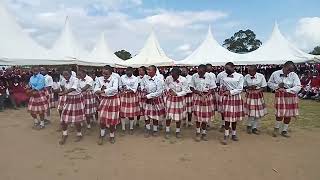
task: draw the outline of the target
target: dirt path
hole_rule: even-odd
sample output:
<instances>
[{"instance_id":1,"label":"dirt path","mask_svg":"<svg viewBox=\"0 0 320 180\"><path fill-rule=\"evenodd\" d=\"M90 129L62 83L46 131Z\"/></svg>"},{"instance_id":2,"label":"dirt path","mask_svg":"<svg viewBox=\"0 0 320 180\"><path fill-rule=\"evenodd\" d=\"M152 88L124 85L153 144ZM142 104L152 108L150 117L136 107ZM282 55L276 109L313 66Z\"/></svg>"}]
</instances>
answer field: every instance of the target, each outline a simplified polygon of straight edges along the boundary
<instances>
[{"instance_id":1,"label":"dirt path","mask_svg":"<svg viewBox=\"0 0 320 180\"><path fill-rule=\"evenodd\" d=\"M270 180L274 179L291 180L320 180L319 166L320 134L319 130L308 131L294 129L291 139L273 138L266 131L258 137L240 132L240 141L226 146L219 145L219 138L223 135L214 130L209 131L209 142L203 142L197 143L192 140L193 130L183 130L184 139L180 140L173 138L168 142L161 137L145 139L141 130L133 136L128 135L117 138L117 143L113 145L106 143L101 147L96 144L98 130L85 137L82 143L73 143L74 134L71 134L66 145L62 147L57 144L60 133L56 132L58 125L56 112L54 118L55 122L49 127L42 131L31 130L32 121L24 110L16 111L9 110L4 113L0 113L0 180L35 180L39 179L54 180L74 179L79 180L99 180L103 179L116 180L139 180L143 179L162 180L178 180L182 179L189 180L235 179L240 180Z\"/></svg>"}]
</instances>

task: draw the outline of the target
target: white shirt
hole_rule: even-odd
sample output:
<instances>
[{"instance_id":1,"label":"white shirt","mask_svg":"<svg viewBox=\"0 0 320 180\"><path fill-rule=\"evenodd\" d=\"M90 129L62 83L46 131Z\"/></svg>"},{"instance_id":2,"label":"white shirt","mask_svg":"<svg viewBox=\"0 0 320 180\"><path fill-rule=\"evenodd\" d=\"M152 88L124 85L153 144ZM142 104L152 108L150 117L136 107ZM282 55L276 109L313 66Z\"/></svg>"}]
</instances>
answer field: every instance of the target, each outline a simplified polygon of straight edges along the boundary
<instances>
[{"instance_id":1,"label":"white shirt","mask_svg":"<svg viewBox=\"0 0 320 180\"><path fill-rule=\"evenodd\" d=\"M44 76L45 80L45 87L52 87L53 85L53 80L51 76L47 74Z\"/></svg>"},{"instance_id":2,"label":"white shirt","mask_svg":"<svg viewBox=\"0 0 320 180\"><path fill-rule=\"evenodd\" d=\"M85 80L79 79L80 88L82 88L86 86L87 85L91 86L86 90L88 91L92 91L94 87L94 82L92 78L90 76L86 75L84 79Z\"/></svg>"},{"instance_id":3,"label":"white shirt","mask_svg":"<svg viewBox=\"0 0 320 180\"><path fill-rule=\"evenodd\" d=\"M150 99L161 96L163 92L164 88L164 83L159 76L155 76L151 78L150 76L146 76L146 78L144 78L144 90L148 91L147 92L147 99Z\"/></svg>"},{"instance_id":4,"label":"white shirt","mask_svg":"<svg viewBox=\"0 0 320 180\"><path fill-rule=\"evenodd\" d=\"M60 82L53 82L52 88L53 90L57 90L61 89L60 86Z\"/></svg>"},{"instance_id":5,"label":"white shirt","mask_svg":"<svg viewBox=\"0 0 320 180\"><path fill-rule=\"evenodd\" d=\"M267 83L265 78L263 74L259 73L257 73L253 76L252 76L249 74L247 74L244 78L244 87L251 86L256 86L258 90L259 89L262 88L267 87Z\"/></svg>"},{"instance_id":6,"label":"white shirt","mask_svg":"<svg viewBox=\"0 0 320 180\"><path fill-rule=\"evenodd\" d=\"M126 89L131 90L134 92L136 92L138 88L139 83L139 79L135 76L133 75L130 77L126 76L128 75L125 75L121 76L121 82L122 86L121 89L123 89L124 85Z\"/></svg>"},{"instance_id":7,"label":"white shirt","mask_svg":"<svg viewBox=\"0 0 320 180\"><path fill-rule=\"evenodd\" d=\"M178 95L176 96L185 96L187 93L189 89L187 79L185 77L179 76L179 78L175 82L172 76L168 76L165 81L165 87L167 91L172 90Z\"/></svg>"},{"instance_id":8,"label":"white shirt","mask_svg":"<svg viewBox=\"0 0 320 180\"><path fill-rule=\"evenodd\" d=\"M282 83L284 83L284 87L288 93L297 94L301 89L301 83L299 78L297 74L294 72L289 73L286 78L283 72L283 70L279 70L274 72L273 72L268 82L268 86L272 89L275 90L279 88L279 84Z\"/></svg>"},{"instance_id":9,"label":"white shirt","mask_svg":"<svg viewBox=\"0 0 320 180\"><path fill-rule=\"evenodd\" d=\"M119 79L116 77L111 75L106 81L105 78L103 76L98 78L96 86L94 90L95 92L102 89L103 85L104 86L107 88L104 91L105 95L108 96L116 96L114 95L118 94L119 83Z\"/></svg>"},{"instance_id":10,"label":"white shirt","mask_svg":"<svg viewBox=\"0 0 320 180\"><path fill-rule=\"evenodd\" d=\"M192 76L188 74L185 78L186 78L188 86L188 92L186 93L192 93L192 91L190 89L192 80Z\"/></svg>"},{"instance_id":11,"label":"white shirt","mask_svg":"<svg viewBox=\"0 0 320 180\"><path fill-rule=\"evenodd\" d=\"M225 73L221 74L220 79L220 87L221 87L229 91L231 95L235 95L239 94L243 91L244 79L243 75L236 72L235 72L229 76L227 75L229 74Z\"/></svg>"},{"instance_id":12,"label":"white shirt","mask_svg":"<svg viewBox=\"0 0 320 180\"><path fill-rule=\"evenodd\" d=\"M142 76L138 76L137 79L138 77L138 81L139 85L138 83L138 89L141 90L145 89L144 87L145 85L144 84L145 78L148 76L146 75Z\"/></svg>"},{"instance_id":13,"label":"white shirt","mask_svg":"<svg viewBox=\"0 0 320 180\"><path fill-rule=\"evenodd\" d=\"M110 76L113 76L118 79L118 85L120 89L122 86L121 82L122 84L121 79L121 78L119 74L117 73L112 72L112 75Z\"/></svg>"},{"instance_id":14,"label":"white shirt","mask_svg":"<svg viewBox=\"0 0 320 180\"><path fill-rule=\"evenodd\" d=\"M221 84L221 81L222 77L227 76L227 73L224 71L220 72L217 76L216 81L217 85L218 83L220 87Z\"/></svg>"},{"instance_id":15,"label":"white shirt","mask_svg":"<svg viewBox=\"0 0 320 180\"><path fill-rule=\"evenodd\" d=\"M217 87L215 81L212 80L211 76L207 73L205 73L204 78L200 78L198 73L197 73L192 76L191 87L198 91L203 92L208 92L208 91Z\"/></svg>"},{"instance_id":16,"label":"white shirt","mask_svg":"<svg viewBox=\"0 0 320 180\"><path fill-rule=\"evenodd\" d=\"M68 82L66 79L62 79L61 84L62 87L63 85L66 90L72 89L75 89L75 91L73 91L67 94L68 95L77 95L81 93L81 89L80 87L79 80L75 77L71 76Z\"/></svg>"},{"instance_id":17,"label":"white shirt","mask_svg":"<svg viewBox=\"0 0 320 180\"><path fill-rule=\"evenodd\" d=\"M212 72L210 72L208 73L213 81L216 82L217 79L215 74Z\"/></svg>"}]
</instances>

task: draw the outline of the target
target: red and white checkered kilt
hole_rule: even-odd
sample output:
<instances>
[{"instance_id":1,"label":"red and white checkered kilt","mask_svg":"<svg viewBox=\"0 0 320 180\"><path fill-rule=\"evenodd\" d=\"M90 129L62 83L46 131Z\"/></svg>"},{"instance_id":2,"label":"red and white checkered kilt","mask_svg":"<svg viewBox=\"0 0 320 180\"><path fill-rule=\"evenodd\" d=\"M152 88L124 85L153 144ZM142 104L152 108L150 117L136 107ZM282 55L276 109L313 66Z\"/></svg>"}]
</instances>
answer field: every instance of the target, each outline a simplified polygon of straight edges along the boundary
<instances>
[{"instance_id":1,"label":"red and white checkered kilt","mask_svg":"<svg viewBox=\"0 0 320 180\"><path fill-rule=\"evenodd\" d=\"M120 102L120 96L118 95L114 95L116 96L109 97L105 96L101 96L101 101L98 109L99 113L100 121L101 124L105 124L107 126L120 124Z\"/></svg>"},{"instance_id":2,"label":"red and white checkered kilt","mask_svg":"<svg viewBox=\"0 0 320 180\"><path fill-rule=\"evenodd\" d=\"M55 108L56 104L55 100L54 99L54 94L52 90L46 89L45 90L45 91L48 101L49 108Z\"/></svg>"},{"instance_id":3,"label":"red and white checkered kilt","mask_svg":"<svg viewBox=\"0 0 320 180\"><path fill-rule=\"evenodd\" d=\"M62 111L63 109L67 98L66 95L62 95L64 96L59 96L58 101L57 107L58 111Z\"/></svg>"},{"instance_id":4,"label":"red and white checkered kilt","mask_svg":"<svg viewBox=\"0 0 320 180\"><path fill-rule=\"evenodd\" d=\"M222 105L223 113L225 121L230 122L235 122L243 120L243 119L245 115L244 108L244 104L240 93L236 95L224 96L223 99Z\"/></svg>"},{"instance_id":5,"label":"red and white checkered kilt","mask_svg":"<svg viewBox=\"0 0 320 180\"><path fill-rule=\"evenodd\" d=\"M137 93L139 104L140 110L140 114L138 115L143 116L144 116L144 114L146 103L146 99L145 95L146 97L146 92L140 91L137 92Z\"/></svg>"},{"instance_id":6,"label":"red and white checkered kilt","mask_svg":"<svg viewBox=\"0 0 320 180\"><path fill-rule=\"evenodd\" d=\"M247 116L252 117L260 118L266 115L267 113L266 105L265 102L263 92L258 92L258 93L254 91L248 91L245 96L246 97L245 104L245 111Z\"/></svg>"},{"instance_id":7,"label":"red and white checkered kilt","mask_svg":"<svg viewBox=\"0 0 320 180\"><path fill-rule=\"evenodd\" d=\"M84 107L85 109L84 99L82 94L77 94L79 95L66 95L66 99L61 115L61 122L70 123L81 122L85 120L85 112Z\"/></svg>"},{"instance_id":8,"label":"red and white checkered kilt","mask_svg":"<svg viewBox=\"0 0 320 180\"><path fill-rule=\"evenodd\" d=\"M193 93L189 93L185 96L186 104L186 109L187 113L192 113L193 111Z\"/></svg>"},{"instance_id":9,"label":"red and white checkered kilt","mask_svg":"<svg viewBox=\"0 0 320 180\"><path fill-rule=\"evenodd\" d=\"M166 119L177 121L185 120L187 111L186 106L186 100L184 96L179 96L181 97L175 96L167 95L166 100L165 107L166 105Z\"/></svg>"},{"instance_id":10,"label":"red and white checkered kilt","mask_svg":"<svg viewBox=\"0 0 320 180\"><path fill-rule=\"evenodd\" d=\"M28 111L33 114L40 114L44 113L49 109L47 95L46 97L46 92L43 90L39 91L36 91L34 95L32 95L29 99L28 107Z\"/></svg>"},{"instance_id":11,"label":"red and white checkered kilt","mask_svg":"<svg viewBox=\"0 0 320 180\"><path fill-rule=\"evenodd\" d=\"M298 98L299 97L295 94L293 94L286 92L281 92L277 91L275 94L275 101L276 117L295 117L299 115Z\"/></svg>"},{"instance_id":12,"label":"red and white checkered kilt","mask_svg":"<svg viewBox=\"0 0 320 180\"><path fill-rule=\"evenodd\" d=\"M97 109L96 97L92 91L87 91L82 93L83 94L85 109L85 115L92 115L96 113Z\"/></svg>"},{"instance_id":13,"label":"red and white checkered kilt","mask_svg":"<svg viewBox=\"0 0 320 180\"><path fill-rule=\"evenodd\" d=\"M145 112L145 116L147 120L153 119L156 120L160 120L164 117L165 113L165 109L164 100L162 96L157 97L152 99L147 99L146 102Z\"/></svg>"},{"instance_id":14,"label":"red and white checkered kilt","mask_svg":"<svg viewBox=\"0 0 320 180\"><path fill-rule=\"evenodd\" d=\"M220 89L216 94L215 97L216 95L216 110L221 113L223 112L222 103L224 99L223 92L224 94L224 90Z\"/></svg>"},{"instance_id":15,"label":"red and white checkered kilt","mask_svg":"<svg viewBox=\"0 0 320 180\"><path fill-rule=\"evenodd\" d=\"M127 117L132 118L140 115L140 110L139 99L137 93L129 92L131 93L121 93L120 97L121 101L120 117L122 118L126 118Z\"/></svg>"},{"instance_id":16,"label":"red and white checkered kilt","mask_svg":"<svg viewBox=\"0 0 320 180\"><path fill-rule=\"evenodd\" d=\"M194 94L193 99L193 112L196 117L198 122L207 122L211 121L214 116L214 111L212 111L213 107L214 107L213 96L212 94L205 96L201 96L197 94Z\"/></svg>"}]
</instances>

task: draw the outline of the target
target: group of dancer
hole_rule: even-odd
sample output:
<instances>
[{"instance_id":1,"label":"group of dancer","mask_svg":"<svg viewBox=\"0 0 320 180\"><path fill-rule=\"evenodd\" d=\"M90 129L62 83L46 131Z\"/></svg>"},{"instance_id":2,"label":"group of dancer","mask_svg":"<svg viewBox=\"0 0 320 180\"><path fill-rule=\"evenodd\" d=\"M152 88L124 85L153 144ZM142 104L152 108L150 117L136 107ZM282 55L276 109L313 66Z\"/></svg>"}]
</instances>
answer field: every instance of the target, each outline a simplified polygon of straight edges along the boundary
<instances>
[{"instance_id":1,"label":"group of dancer","mask_svg":"<svg viewBox=\"0 0 320 180\"><path fill-rule=\"evenodd\" d=\"M63 71L59 81L54 81L46 72L46 68L32 67L33 74L30 79L28 93L30 97L28 109L34 119L34 127L42 130L45 126L45 120L50 120L50 108L57 106L60 116L62 136L59 142L62 146L68 140L68 126L73 123L77 131L75 142L81 141L83 137L82 128L91 129L91 124L94 118L99 119L100 129L98 144L103 145L108 130L110 143L115 143L115 137L116 129L125 132L127 121L129 121L129 134L134 134L135 124L139 124L140 118L144 117L145 127L145 137L158 136L161 124L165 126L164 138L171 138L171 123L175 123L175 138L181 138L181 128L183 123L191 128L193 118L195 122L195 141L207 141L207 128L214 117L217 110L221 115L221 131L224 132L222 144L228 144L229 139L238 142L237 129L237 123L248 116L247 133L259 134L259 120L266 115L267 111L263 93L268 85L275 93L275 103L276 115L273 136L281 135L288 138L288 127L291 119L299 114L298 109L298 93L302 87L298 76L295 72L295 64L288 60L281 70L273 72L268 82L263 74L257 73L257 66L250 66L248 74L244 76L236 72L234 64L230 62L226 63L225 69L216 76L212 71L212 65L199 65L195 74L190 76L187 68L172 67L169 76L165 78L157 72L157 66L140 67L138 76L133 75L134 69L130 67L126 68L125 74L121 76L113 72L113 68L109 66L102 67L102 77L90 77L84 69L79 69L76 74L69 71ZM244 91L246 98L241 97ZM121 124L121 128L116 127Z\"/></svg>"}]
</instances>

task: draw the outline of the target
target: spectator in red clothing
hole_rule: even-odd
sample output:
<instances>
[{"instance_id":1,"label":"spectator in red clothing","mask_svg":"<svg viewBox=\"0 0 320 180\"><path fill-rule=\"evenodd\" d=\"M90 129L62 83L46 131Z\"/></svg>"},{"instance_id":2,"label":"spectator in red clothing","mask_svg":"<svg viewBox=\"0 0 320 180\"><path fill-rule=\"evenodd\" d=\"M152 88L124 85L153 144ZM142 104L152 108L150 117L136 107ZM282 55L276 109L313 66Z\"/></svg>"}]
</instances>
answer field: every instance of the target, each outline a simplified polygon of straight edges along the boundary
<instances>
[{"instance_id":1,"label":"spectator in red clothing","mask_svg":"<svg viewBox=\"0 0 320 180\"><path fill-rule=\"evenodd\" d=\"M7 88L6 81L5 83L4 79L0 78L0 111L1 113L4 109L4 102L7 95L6 92Z\"/></svg>"},{"instance_id":2,"label":"spectator in red clothing","mask_svg":"<svg viewBox=\"0 0 320 180\"><path fill-rule=\"evenodd\" d=\"M18 107L22 105L22 104L26 104L27 100L28 102L28 97L26 93L26 87L25 87L23 82L17 77L15 78L14 79L12 84L9 88L9 92L12 99Z\"/></svg>"}]
</instances>

